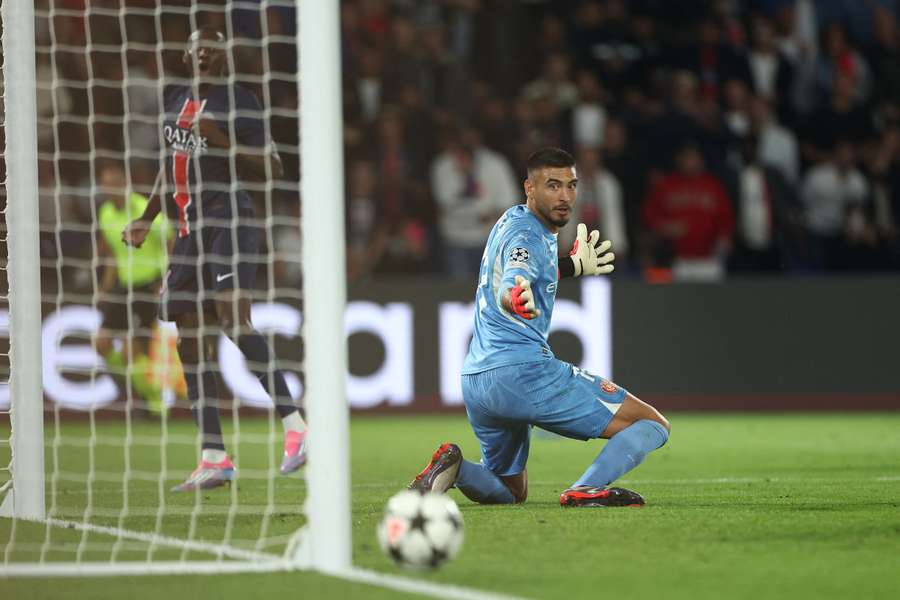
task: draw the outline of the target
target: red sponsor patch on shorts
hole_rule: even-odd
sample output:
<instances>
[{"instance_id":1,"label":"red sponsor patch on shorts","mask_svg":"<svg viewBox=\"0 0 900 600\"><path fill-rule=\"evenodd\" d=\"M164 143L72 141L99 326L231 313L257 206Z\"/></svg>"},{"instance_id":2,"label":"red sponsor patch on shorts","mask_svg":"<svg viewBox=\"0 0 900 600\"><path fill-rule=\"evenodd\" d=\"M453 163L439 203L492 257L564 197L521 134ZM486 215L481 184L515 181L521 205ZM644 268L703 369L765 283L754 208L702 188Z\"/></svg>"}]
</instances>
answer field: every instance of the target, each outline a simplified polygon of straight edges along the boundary
<instances>
[{"instance_id":1,"label":"red sponsor patch on shorts","mask_svg":"<svg viewBox=\"0 0 900 600\"><path fill-rule=\"evenodd\" d=\"M603 379L601 381L601 388L605 393L613 394L619 391L618 386L610 381Z\"/></svg>"}]
</instances>

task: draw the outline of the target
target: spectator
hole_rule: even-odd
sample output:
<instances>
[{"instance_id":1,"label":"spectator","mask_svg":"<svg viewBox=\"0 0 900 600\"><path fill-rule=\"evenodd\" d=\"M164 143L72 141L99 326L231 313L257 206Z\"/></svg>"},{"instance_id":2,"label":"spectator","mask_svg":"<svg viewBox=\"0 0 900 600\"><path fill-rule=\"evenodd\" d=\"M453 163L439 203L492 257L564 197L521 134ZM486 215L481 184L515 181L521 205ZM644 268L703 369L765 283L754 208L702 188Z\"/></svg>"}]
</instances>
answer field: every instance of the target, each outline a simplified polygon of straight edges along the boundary
<instances>
[{"instance_id":1,"label":"spectator","mask_svg":"<svg viewBox=\"0 0 900 600\"><path fill-rule=\"evenodd\" d=\"M577 76L578 100L566 117L570 125L571 141L565 144L569 147L575 147L588 146L592 148L599 148L602 144L605 124L607 119L607 114L603 100L603 90L599 81L594 74L588 71L580 71Z\"/></svg>"},{"instance_id":2,"label":"spectator","mask_svg":"<svg viewBox=\"0 0 900 600\"><path fill-rule=\"evenodd\" d=\"M757 138L758 157L763 166L778 169L790 185L795 186L798 180L799 164L798 146L795 134L779 124L769 102L761 98L756 98L751 101L751 114L752 128Z\"/></svg>"},{"instance_id":3,"label":"spectator","mask_svg":"<svg viewBox=\"0 0 900 600\"><path fill-rule=\"evenodd\" d=\"M574 214L567 225L559 231L558 244L561 251L571 247L575 238L577 223L585 223L589 230L599 229L601 240L611 240L616 257L620 265L624 264L629 254L629 243L627 235L626 216L621 185L614 175L604 167L601 153L596 149L589 147L583 147L576 153L578 185L577 201Z\"/></svg>"},{"instance_id":4,"label":"spectator","mask_svg":"<svg viewBox=\"0 0 900 600\"><path fill-rule=\"evenodd\" d=\"M790 62L795 72L790 96L791 112L804 116L814 109L818 95L815 88L816 66L818 55L818 26L814 0L796 0L792 3L788 2L779 5L776 16L776 29L778 33L778 48Z\"/></svg>"},{"instance_id":5,"label":"spectator","mask_svg":"<svg viewBox=\"0 0 900 600\"><path fill-rule=\"evenodd\" d=\"M347 254L348 279L352 280L370 275L375 269L385 248L386 223L377 219L382 201L377 195L375 170L374 163L364 160L348 161L348 171L349 179L346 216Z\"/></svg>"},{"instance_id":6,"label":"spectator","mask_svg":"<svg viewBox=\"0 0 900 600\"><path fill-rule=\"evenodd\" d=\"M867 59L872 69L873 79L873 94L875 102L882 107L889 105L894 113L900 112L900 35L898 31L896 18L890 11L882 7L876 7L873 19L874 31L874 43L868 48Z\"/></svg>"},{"instance_id":7,"label":"spectator","mask_svg":"<svg viewBox=\"0 0 900 600\"><path fill-rule=\"evenodd\" d=\"M811 162L821 162L827 159L838 139L852 143L858 147L871 138L873 131L870 112L863 106L859 104L856 93L856 84L850 75L843 73L836 73L832 94L828 104L816 110L808 119L804 127L802 151L805 159Z\"/></svg>"},{"instance_id":8,"label":"spectator","mask_svg":"<svg viewBox=\"0 0 900 600\"><path fill-rule=\"evenodd\" d=\"M382 272L421 272L429 269L435 251L435 208L425 185L413 175L425 169L422 159L408 143L402 112L389 106L381 114L375 126L374 144L368 155L374 162L380 200L378 218L390 225L388 235L391 246L377 268Z\"/></svg>"},{"instance_id":9,"label":"spectator","mask_svg":"<svg viewBox=\"0 0 900 600\"><path fill-rule=\"evenodd\" d=\"M753 89L754 93L773 105L780 115L785 116L788 111L787 101L790 97L791 86L794 78L793 68L790 62L778 49L773 24L766 18L760 15L753 20L752 43L748 56Z\"/></svg>"},{"instance_id":10,"label":"spectator","mask_svg":"<svg viewBox=\"0 0 900 600\"><path fill-rule=\"evenodd\" d=\"M870 240L874 234L866 220L865 211L869 190L867 182L855 165L856 155L854 143L842 139L837 143L832 156L816 165L808 171L802 183L801 198L806 214L806 221L813 247L813 267L829 269L841 269L847 266L846 252L852 240Z\"/></svg>"},{"instance_id":11,"label":"spectator","mask_svg":"<svg viewBox=\"0 0 900 600\"><path fill-rule=\"evenodd\" d=\"M751 123L750 112L751 96L745 83L738 79L730 79L724 85L724 118L727 128L734 137L743 138L750 133Z\"/></svg>"},{"instance_id":12,"label":"spectator","mask_svg":"<svg viewBox=\"0 0 900 600\"><path fill-rule=\"evenodd\" d=\"M900 267L900 126L895 122L887 129L871 158L870 170L873 176L874 220L879 237L884 247L886 265L895 268Z\"/></svg>"},{"instance_id":13,"label":"spectator","mask_svg":"<svg viewBox=\"0 0 900 600\"><path fill-rule=\"evenodd\" d=\"M540 77L528 84L523 91L525 97L534 100L549 98L562 110L571 109L579 99L579 89L571 80L569 59L563 54L555 53L548 56L545 60Z\"/></svg>"},{"instance_id":14,"label":"spectator","mask_svg":"<svg viewBox=\"0 0 900 600\"><path fill-rule=\"evenodd\" d=\"M631 18L624 0L607 0L604 7L605 11L604 18L597 32L597 37L591 47L591 57L598 68L598 72L605 86L615 93L620 93L626 84L633 80L633 70L642 58L641 51L632 32Z\"/></svg>"},{"instance_id":15,"label":"spectator","mask_svg":"<svg viewBox=\"0 0 900 600\"><path fill-rule=\"evenodd\" d=\"M721 280L725 275L724 260L731 246L734 222L730 200L720 180L706 171L703 157L695 143L687 143L679 149L676 156L676 171L663 176L651 189L644 203L643 214L645 224L650 232L671 243L674 250L673 274L677 280L712 281Z\"/></svg>"},{"instance_id":16,"label":"spectator","mask_svg":"<svg viewBox=\"0 0 900 600\"><path fill-rule=\"evenodd\" d=\"M750 68L746 56L722 41L723 37L720 24L714 17L707 15L701 20L696 29L696 41L685 46L675 57L675 67L688 70L698 75L700 83L700 95L704 100L718 101L723 93L724 83L730 79L739 79L750 85L751 79Z\"/></svg>"},{"instance_id":17,"label":"spectator","mask_svg":"<svg viewBox=\"0 0 900 600\"><path fill-rule=\"evenodd\" d=\"M782 173L761 161L756 136L750 133L741 143L741 161L730 186L732 197L736 199L736 231L734 249L729 261L729 270L740 272L770 272L782 270L784 265L782 254L786 236L793 232L793 224L797 222L797 212L791 204L792 190Z\"/></svg>"},{"instance_id":18,"label":"spectator","mask_svg":"<svg viewBox=\"0 0 900 600\"><path fill-rule=\"evenodd\" d=\"M385 89L383 74L383 64L380 54L373 47L362 53L359 59L359 72L352 87L349 91L354 96L364 122L368 123L374 121L380 110L383 100Z\"/></svg>"},{"instance_id":19,"label":"spectator","mask_svg":"<svg viewBox=\"0 0 900 600\"><path fill-rule=\"evenodd\" d=\"M640 206L646 190L647 170L645 155L639 140L631 140L625 123L620 118L611 118L606 124L602 154L602 164L616 179L621 187L625 213L625 221L629 246L634 248L640 224Z\"/></svg>"},{"instance_id":20,"label":"spectator","mask_svg":"<svg viewBox=\"0 0 900 600\"><path fill-rule=\"evenodd\" d=\"M482 101L475 106L474 123L484 140L486 146L504 155L507 160L514 160L516 145L518 141L517 136L519 132L513 117L511 105L488 88Z\"/></svg>"},{"instance_id":21,"label":"spectator","mask_svg":"<svg viewBox=\"0 0 900 600\"><path fill-rule=\"evenodd\" d=\"M870 92L871 80L871 74L867 63L861 54L853 48L848 39L846 31L840 24L834 23L829 26L823 34L823 52L819 57L817 67L817 83L825 95L831 95L837 86L838 79L845 78L853 83L853 97L855 101L861 103L867 100Z\"/></svg>"},{"instance_id":22,"label":"spectator","mask_svg":"<svg viewBox=\"0 0 900 600\"><path fill-rule=\"evenodd\" d=\"M446 150L437 156L431 167L431 183L433 194L440 209L440 230L443 235L445 272L454 277L468 276L478 271L484 242L493 224L504 210L521 200L522 192L516 184L512 169L505 158L483 146L477 131L471 128L467 128L458 133L451 134Z\"/></svg>"}]
</instances>

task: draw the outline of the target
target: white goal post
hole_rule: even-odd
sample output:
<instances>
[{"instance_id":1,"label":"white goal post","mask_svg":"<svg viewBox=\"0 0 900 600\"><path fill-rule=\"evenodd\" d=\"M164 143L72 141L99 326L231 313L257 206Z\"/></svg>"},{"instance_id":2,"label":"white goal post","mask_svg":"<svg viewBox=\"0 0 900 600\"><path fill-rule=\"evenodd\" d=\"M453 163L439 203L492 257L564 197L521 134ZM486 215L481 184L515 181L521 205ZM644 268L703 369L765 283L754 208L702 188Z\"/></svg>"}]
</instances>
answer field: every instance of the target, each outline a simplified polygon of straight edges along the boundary
<instances>
[{"instance_id":1,"label":"white goal post","mask_svg":"<svg viewBox=\"0 0 900 600\"><path fill-rule=\"evenodd\" d=\"M283 544L286 548L278 554L266 550L264 525L255 550L229 545L227 529L223 541L211 543L195 538L193 529L203 509L199 500L181 510L190 516L191 530L186 538L161 534L160 522L169 515L165 500L150 516L157 524L148 531L127 527L135 512L128 509L128 475L141 478L131 465L131 444L143 443L132 433L130 416L125 415L125 470L121 509L104 515L118 521L118 526L96 525L91 517L104 513L90 503L97 490L87 484L88 508L74 518L63 518L54 513L56 483L71 475L54 471L47 482L50 507L45 506L44 449L48 442L56 455L69 442L57 431L52 443L45 441L41 370L41 307L38 196L38 149L36 140L35 9L32 2L2 3L7 185L10 374L9 439L0 434L0 445L7 441L11 454L7 482L0 478L0 532L6 523L9 535L0 539L0 576L48 576L265 571L311 568L358 579L369 577L351 566L349 414L345 388L346 356L343 316L345 303L342 126L340 77L339 0L298 1L296 21L301 119L301 173L315 173L316 177L301 177L303 213L317 218L302 220L303 280L317 283L303 287L303 337L306 341L304 401L310 428L308 441L311 460L306 469L305 525ZM74 560L51 560L53 530L77 534L78 550ZM44 528L33 548L40 560L18 561L9 557L23 542L26 527L37 524ZM118 19L124 36L126 3L114 8L88 3L87 11ZM94 455L96 443L105 443L98 423L90 412L90 468L103 458ZM112 554L99 561L88 559L101 536L108 536ZM232 485L231 502L220 509L224 519L231 521L243 514ZM229 8L267 10L270 2L228 2ZM135 560L117 558L139 546L146 558ZM169 550L179 551L181 559L154 559L155 554ZM73 17L50 0L51 17ZM99 477L93 470L83 475L90 483ZM273 512L271 491L264 510ZM270 415L270 432L258 437L273 438ZM219 5L197 5L208 11ZM168 464L163 450L162 469ZM240 436L236 422L234 440ZM95 367L89 377L97 378ZM158 477L161 490L164 475Z\"/></svg>"},{"instance_id":2,"label":"white goal post","mask_svg":"<svg viewBox=\"0 0 900 600\"><path fill-rule=\"evenodd\" d=\"M9 330L17 333L11 337L9 350L11 402L9 413L11 460L8 467L10 478L0 493L0 516L22 519L41 519L45 518L43 440L43 410L41 372L41 346L34 341L41 338L40 269L38 245L37 159L35 100L35 64L34 9L31 2L5 2L2 6L3 31L4 115L7 202L6 206L7 258L7 279L16 284L8 286Z\"/></svg>"}]
</instances>

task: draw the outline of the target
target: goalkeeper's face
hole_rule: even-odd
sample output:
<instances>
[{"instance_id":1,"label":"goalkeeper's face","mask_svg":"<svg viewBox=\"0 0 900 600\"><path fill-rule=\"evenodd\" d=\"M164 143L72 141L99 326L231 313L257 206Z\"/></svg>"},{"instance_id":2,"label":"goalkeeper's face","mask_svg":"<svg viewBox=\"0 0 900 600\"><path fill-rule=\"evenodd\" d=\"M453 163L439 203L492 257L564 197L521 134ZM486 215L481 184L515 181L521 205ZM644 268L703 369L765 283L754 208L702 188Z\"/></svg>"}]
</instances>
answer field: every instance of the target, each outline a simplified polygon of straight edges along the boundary
<instances>
[{"instance_id":1,"label":"goalkeeper's face","mask_svg":"<svg viewBox=\"0 0 900 600\"><path fill-rule=\"evenodd\" d=\"M575 166L570 167L547 167L531 172L525 182L525 190L529 209L541 218L551 231L555 232L566 225L570 219L574 210L577 196L577 180Z\"/></svg>"},{"instance_id":2,"label":"goalkeeper's face","mask_svg":"<svg viewBox=\"0 0 900 600\"><path fill-rule=\"evenodd\" d=\"M213 29L203 28L196 31L190 36L183 58L183 62L188 68L192 76L199 79L220 77L224 71L226 59L225 52L224 35Z\"/></svg>"}]
</instances>

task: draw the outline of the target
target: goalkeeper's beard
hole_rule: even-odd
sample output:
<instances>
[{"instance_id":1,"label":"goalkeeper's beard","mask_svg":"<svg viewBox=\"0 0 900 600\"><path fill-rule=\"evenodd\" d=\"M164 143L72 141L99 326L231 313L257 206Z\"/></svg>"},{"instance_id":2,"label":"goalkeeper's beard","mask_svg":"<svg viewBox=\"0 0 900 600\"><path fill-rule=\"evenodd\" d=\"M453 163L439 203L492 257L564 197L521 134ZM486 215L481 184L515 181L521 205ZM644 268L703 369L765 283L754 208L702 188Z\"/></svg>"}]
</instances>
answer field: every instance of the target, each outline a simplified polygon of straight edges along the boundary
<instances>
[{"instance_id":1,"label":"goalkeeper's beard","mask_svg":"<svg viewBox=\"0 0 900 600\"><path fill-rule=\"evenodd\" d=\"M572 214L572 210L570 207L566 216L562 217L554 218L554 210L560 207L555 207L543 215L548 222L558 228L562 228L566 226L570 220Z\"/></svg>"}]
</instances>

